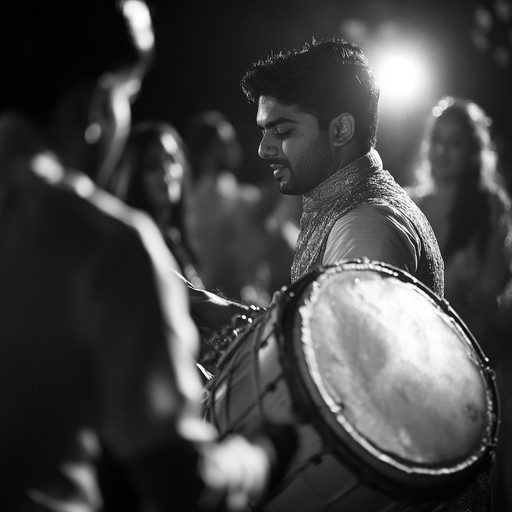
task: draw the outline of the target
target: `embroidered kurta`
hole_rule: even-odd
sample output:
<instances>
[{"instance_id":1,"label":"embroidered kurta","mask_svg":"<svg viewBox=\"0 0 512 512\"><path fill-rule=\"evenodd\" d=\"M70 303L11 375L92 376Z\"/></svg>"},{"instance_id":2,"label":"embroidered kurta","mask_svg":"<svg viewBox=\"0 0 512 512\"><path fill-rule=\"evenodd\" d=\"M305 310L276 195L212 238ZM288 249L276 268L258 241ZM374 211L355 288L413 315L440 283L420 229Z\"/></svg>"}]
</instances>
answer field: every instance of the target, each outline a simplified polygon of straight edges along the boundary
<instances>
[{"instance_id":1,"label":"embroidered kurta","mask_svg":"<svg viewBox=\"0 0 512 512\"><path fill-rule=\"evenodd\" d=\"M380 253L381 262L394 265L410 273L439 295L443 296L444 267L439 248L433 231L425 216L408 196L404 189L398 185L389 172L383 169L379 154L373 150L341 169L314 189L303 196L303 212L291 275L293 283L314 269L324 264L349 258L376 258L373 241L382 246L383 237L388 237L387 248ZM353 242L345 248L339 242L344 238ZM336 236L330 236L334 228ZM323 259L327 253L328 260Z\"/></svg>"}]
</instances>

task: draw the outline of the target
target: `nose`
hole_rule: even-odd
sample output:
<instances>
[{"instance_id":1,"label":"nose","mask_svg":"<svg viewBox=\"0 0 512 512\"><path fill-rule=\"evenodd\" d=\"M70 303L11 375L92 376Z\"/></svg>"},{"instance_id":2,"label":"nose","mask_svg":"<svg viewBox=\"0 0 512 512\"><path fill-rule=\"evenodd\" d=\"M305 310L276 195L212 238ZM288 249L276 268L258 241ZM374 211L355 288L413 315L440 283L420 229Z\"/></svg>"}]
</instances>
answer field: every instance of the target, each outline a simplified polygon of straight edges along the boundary
<instances>
[{"instance_id":1,"label":"nose","mask_svg":"<svg viewBox=\"0 0 512 512\"><path fill-rule=\"evenodd\" d=\"M269 133L264 133L259 145L258 152L259 157L263 159L274 157L278 155L278 149L276 145L272 140Z\"/></svg>"}]
</instances>

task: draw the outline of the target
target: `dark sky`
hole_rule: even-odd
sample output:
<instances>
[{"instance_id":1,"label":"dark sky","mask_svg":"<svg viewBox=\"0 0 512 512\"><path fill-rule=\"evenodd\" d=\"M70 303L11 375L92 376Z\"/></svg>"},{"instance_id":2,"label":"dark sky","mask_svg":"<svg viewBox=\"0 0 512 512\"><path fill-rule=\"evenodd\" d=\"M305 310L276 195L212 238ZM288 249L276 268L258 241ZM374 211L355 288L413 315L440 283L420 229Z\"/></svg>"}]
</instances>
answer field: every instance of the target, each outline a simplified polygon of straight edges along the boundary
<instances>
[{"instance_id":1,"label":"dark sky","mask_svg":"<svg viewBox=\"0 0 512 512\"><path fill-rule=\"evenodd\" d=\"M339 35L349 39L341 30L344 20L356 19L364 22L371 36L384 23L394 23L398 30L413 35L421 47L431 55L436 67L438 94L451 94L469 97L480 103L494 119L497 132L502 139L512 140L510 131L512 95L511 66L499 67L488 53L478 50L469 35L475 27L474 14L476 7L491 7L490 0L473 1L465 0L223 0L176 2L172 0L152 0L157 38L157 52L155 62L145 81L143 91L134 108L134 119L161 119L171 122L180 130L192 114L205 108L215 108L223 111L237 128L245 156L242 178L252 182L269 178L269 170L256 156L259 133L254 123L255 108L247 104L239 86L240 77L252 62L272 51L299 46L313 37L319 38ZM407 181L407 170L423 125L423 119L431 105L419 103L401 113L399 126L392 126L381 117L378 146L387 167L401 181ZM498 38L506 41L506 31L512 25L495 23L487 38L493 43ZM512 37L509 33L508 48L512 46Z\"/></svg>"}]
</instances>

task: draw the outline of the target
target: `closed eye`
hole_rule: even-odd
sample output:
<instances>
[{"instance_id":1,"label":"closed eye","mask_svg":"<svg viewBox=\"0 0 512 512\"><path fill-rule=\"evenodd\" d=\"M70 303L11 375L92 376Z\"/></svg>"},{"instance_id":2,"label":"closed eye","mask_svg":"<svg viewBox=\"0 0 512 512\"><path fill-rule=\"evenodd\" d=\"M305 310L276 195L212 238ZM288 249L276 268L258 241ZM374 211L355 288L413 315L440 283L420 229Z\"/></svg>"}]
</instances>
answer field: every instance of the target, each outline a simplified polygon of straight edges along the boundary
<instances>
[{"instance_id":1,"label":"closed eye","mask_svg":"<svg viewBox=\"0 0 512 512\"><path fill-rule=\"evenodd\" d=\"M288 137L292 134L292 130L288 130L282 131L280 132L276 130L276 134L278 138L282 140L287 138Z\"/></svg>"}]
</instances>

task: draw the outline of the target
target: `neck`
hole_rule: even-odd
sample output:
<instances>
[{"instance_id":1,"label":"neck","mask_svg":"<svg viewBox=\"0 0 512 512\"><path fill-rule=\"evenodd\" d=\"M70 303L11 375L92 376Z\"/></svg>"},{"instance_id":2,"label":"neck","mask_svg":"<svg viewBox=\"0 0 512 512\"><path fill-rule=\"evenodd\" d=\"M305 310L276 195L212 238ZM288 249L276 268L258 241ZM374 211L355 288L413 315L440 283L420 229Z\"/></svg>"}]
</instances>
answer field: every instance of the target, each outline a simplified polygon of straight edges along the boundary
<instances>
[{"instance_id":1,"label":"neck","mask_svg":"<svg viewBox=\"0 0 512 512\"><path fill-rule=\"evenodd\" d=\"M334 160L337 164L336 170L337 170L350 164L362 156L368 153L369 149L363 146L356 140L353 139L346 144L336 149L335 147Z\"/></svg>"},{"instance_id":2,"label":"neck","mask_svg":"<svg viewBox=\"0 0 512 512\"><path fill-rule=\"evenodd\" d=\"M382 169L382 162L377 151L373 150L357 158L346 165L340 168L328 178L316 187L303 195L303 209L317 208L318 204L341 198L344 201L350 201L354 190L365 188L370 178L378 169Z\"/></svg>"}]
</instances>

